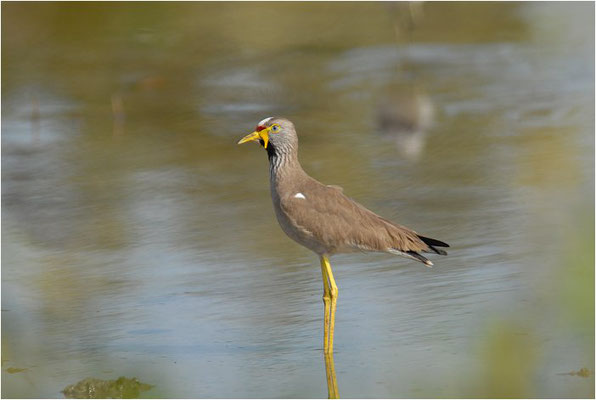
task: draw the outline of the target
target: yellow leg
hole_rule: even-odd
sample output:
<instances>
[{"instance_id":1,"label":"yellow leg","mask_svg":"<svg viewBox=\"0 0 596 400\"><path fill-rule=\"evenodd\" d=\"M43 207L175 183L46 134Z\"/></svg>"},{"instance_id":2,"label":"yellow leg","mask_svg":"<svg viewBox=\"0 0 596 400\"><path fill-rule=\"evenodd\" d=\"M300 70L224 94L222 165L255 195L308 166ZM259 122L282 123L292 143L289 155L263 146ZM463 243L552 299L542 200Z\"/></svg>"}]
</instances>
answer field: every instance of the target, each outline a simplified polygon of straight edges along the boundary
<instances>
[{"instance_id":1,"label":"yellow leg","mask_svg":"<svg viewBox=\"0 0 596 400\"><path fill-rule=\"evenodd\" d=\"M324 351L326 355L328 353L329 333L329 328L330 308L331 300L330 293L329 282L326 269L325 264L321 256L321 268L323 280L324 292L323 296L324 308Z\"/></svg>"},{"instance_id":2,"label":"yellow leg","mask_svg":"<svg viewBox=\"0 0 596 400\"><path fill-rule=\"evenodd\" d=\"M329 335L329 353L333 353L334 332L335 322L335 315L336 307L338 292L338 288L336 284L328 258L324 257L327 274L329 279L330 291L331 303L330 312Z\"/></svg>"},{"instance_id":3,"label":"yellow leg","mask_svg":"<svg viewBox=\"0 0 596 400\"><path fill-rule=\"evenodd\" d=\"M324 350L327 355L333 353L334 330L336 305L338 293L338 289L334 279L330 263L327 257L324 254L321 258L321 266L324 272L323 273L324 285L327 285L330 299L330 309L328 314L325 298L324 300L326 309L325 310L325 315L329 314L329 319L325 321L325 331L328 331L328 340L326 333L325 338L325 343Z\"/></svg>"}]
</instances>

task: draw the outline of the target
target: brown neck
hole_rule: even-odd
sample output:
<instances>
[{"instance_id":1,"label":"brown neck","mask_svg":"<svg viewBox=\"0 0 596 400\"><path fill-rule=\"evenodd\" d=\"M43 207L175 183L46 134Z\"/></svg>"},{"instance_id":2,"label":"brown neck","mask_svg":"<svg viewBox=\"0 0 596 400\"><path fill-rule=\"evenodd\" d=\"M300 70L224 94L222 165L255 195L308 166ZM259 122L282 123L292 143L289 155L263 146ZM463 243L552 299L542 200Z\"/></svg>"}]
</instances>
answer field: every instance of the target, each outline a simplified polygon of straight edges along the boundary
<instances>
[{"instance_id":1,"label":"brown neck","mask_svg":"<svg viewBox=\"0 0 596 400\"><path fill-rule=\"evenodd\" d=\"M270 180L273 188L285 182L298 182L302 176L306 175L301 166L298 159L297 148L293 146L289 146L284 148L277 148L268 146L267 151L268 151L270 170Z\"/></svg>"}]
</instances>

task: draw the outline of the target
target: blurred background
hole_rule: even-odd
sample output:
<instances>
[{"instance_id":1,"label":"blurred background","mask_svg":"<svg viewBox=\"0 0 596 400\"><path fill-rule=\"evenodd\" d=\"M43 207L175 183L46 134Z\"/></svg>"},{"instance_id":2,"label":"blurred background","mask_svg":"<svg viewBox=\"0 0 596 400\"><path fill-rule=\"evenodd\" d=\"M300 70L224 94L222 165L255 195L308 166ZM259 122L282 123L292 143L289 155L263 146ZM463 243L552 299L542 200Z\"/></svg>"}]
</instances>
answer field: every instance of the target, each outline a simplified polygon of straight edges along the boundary
<instances>
[{"instance_id":1,"label":"blurred background","mask_svg":"<svg viewBox=\"0 0 596 400\"><path fill-rule=\"evenodd\" d=\"M341 185L347 194L379 214L451 244L449 257L436 258L432 269L401 258L371 254L341 255L332 259L339 290L335 340L335 367L342 397L594 397L594 3L562 3L4 3L2 17L2 397L62 397L65 388L86 378L109 380L134 377L145 385L141 397L320 397L327 396L322 344L322 286L317 257L284 236L275 219L269 194L267 158L259 146L235 144L263 118L278 114L294 120L301 140L301 161L306 171L324 183Z\"/></svg>"}]
</instances>

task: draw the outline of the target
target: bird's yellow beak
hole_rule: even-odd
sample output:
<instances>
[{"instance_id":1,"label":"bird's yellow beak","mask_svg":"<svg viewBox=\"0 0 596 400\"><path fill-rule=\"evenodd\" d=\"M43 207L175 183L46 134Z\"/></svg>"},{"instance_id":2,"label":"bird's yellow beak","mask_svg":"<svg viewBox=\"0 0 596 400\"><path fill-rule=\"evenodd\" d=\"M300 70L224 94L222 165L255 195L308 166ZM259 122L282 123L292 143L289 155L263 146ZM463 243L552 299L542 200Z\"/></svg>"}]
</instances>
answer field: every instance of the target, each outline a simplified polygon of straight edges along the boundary
<instances>
[{"instance_id":1,"label":"bird's yellow beak","mask_svg":"<svg viewBox=\"0 0 596 400\"><path fill-rule=\"evenodd\" d=\"M238 144L242 144L251 141L257 141L262 138L264 148L267 148L268 142L269 141L268 136L269 128L266 128L259 131L255 131L248 135L247 135L241 139L238 143Z\"/></svg>"}]
</instances>

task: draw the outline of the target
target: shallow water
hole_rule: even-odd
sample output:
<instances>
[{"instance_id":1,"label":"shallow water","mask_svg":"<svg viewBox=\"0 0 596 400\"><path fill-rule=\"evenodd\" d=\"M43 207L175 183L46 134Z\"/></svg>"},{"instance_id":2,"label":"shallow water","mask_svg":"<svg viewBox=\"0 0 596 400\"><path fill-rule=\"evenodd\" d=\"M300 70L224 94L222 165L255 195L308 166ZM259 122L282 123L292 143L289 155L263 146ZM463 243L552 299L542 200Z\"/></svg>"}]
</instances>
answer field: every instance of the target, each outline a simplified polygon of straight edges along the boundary
<instances>
[{"instance_id":1,"label":"shallow water","mask_svg":"<svg viewBox=\"0 0 596 400\"><path fill-rule=\"evenodd\" d=\"M301 141L301 161L306 171L323 182L341 185L346 193L379 214L451 244L449 257L434 257L435 268L385 255L353 254L331 258L339 290L334 363L341 397L594 397L594 365L594 4L569 3L434 3L409 11L401 5L348 3L21 4L2 4L2 397L62 397L61 390L87 377L110 380L127 375L154 386L143 397L323 397L327 395L322 347L322 287L317 257L286 238L276 223L269 196L267 159L258 146L234 144L265 116L284 115L295 121ZM421 116L409 135L399 130L380 128L381 113L410 108ZM593 371L589 378L564 374L582 368ZM405 19L409 14L415 23L409 31Z\"/></svg>"}]
</instances>

